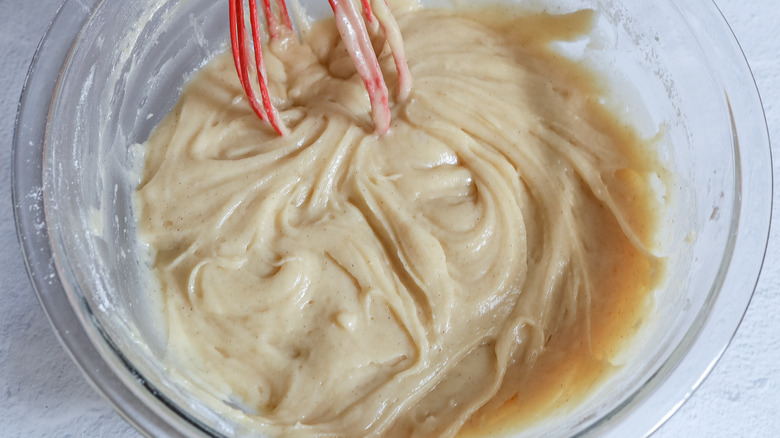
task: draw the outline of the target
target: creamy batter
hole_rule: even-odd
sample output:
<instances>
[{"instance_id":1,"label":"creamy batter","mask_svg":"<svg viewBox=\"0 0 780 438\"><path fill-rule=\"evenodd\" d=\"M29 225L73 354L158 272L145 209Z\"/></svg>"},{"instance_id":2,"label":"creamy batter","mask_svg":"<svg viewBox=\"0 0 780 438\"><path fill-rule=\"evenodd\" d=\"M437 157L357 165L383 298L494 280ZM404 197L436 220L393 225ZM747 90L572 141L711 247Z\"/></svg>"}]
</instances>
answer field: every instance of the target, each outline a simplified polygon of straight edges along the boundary
<instances>
[{"instance_id":1,"label":"creamy batter","mask_svg":"<svg viewBox=\"0 0 780 438\"><path fill-rule=\"evenodd\" d=\"M142 240L149 245L164 295L169 365L189 384L210 395L206 402L252 429L272 435L319 436L448 436L536 418L582 395L611 368L610 360L642 320L662 266L650 252L657 206L648 180L660 169L649 145L599 103L603 91L593 73L551 50L550 42L575 39L587 33L594 13L589 10L562 16L420 10L412 6L396 10L414 83L409 98L392 103L392 127L384 137L374 134L368 97L331 22L315 26L302 43L290 38L266 49L271 94L291 134L281 137L254 115L244 98L229 53L215 58L187 85L178 104L150 137L144 173L136 198ZM398 82L387 50L380 57L391 90Z\"/></svg>"}]
</instances>

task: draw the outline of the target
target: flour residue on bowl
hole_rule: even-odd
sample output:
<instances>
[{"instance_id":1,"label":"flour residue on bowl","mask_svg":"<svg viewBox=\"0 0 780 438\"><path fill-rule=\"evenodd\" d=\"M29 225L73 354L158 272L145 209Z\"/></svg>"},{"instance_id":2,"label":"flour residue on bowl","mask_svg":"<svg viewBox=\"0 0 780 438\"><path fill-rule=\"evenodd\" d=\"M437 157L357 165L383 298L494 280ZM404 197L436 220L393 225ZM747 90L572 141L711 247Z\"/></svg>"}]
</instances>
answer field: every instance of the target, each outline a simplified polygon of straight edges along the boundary
<instances>
[{"instance_id":1,"label":"flour residue on bowl","mask_svg":"<svg viewBox=\"0 0 780 438\"><path fill-rule=\"evenodd\" d=\"M576 40L589 32L594 13L586 10L564 15L518 15L510 9L464 12L407 8L398 17L415 86L408 100L393 103L393 126L385 137L373 133L368 99L331 22L313 25L302 44L292 38L270 46L266 52L271 93L291 133L282 138L255 116L243 98L230 55L217 56L187 85L178 104L149 138L144 173L136 195L140 237L152 250L153 270L160 282L168 336L166 359L171 369L212 407L247 427L270 435L355 436L449 436L487 431L534 421L579 400L614 368L612 361L649 312L652 292L664 275L653 245L660 206L656 189L662 169L651 144L601 103L605 85L588 69L550 48L556 42ZM380 58L391 89L394 85L392 59L385 50Z\"/></svg>"}]
</instances>

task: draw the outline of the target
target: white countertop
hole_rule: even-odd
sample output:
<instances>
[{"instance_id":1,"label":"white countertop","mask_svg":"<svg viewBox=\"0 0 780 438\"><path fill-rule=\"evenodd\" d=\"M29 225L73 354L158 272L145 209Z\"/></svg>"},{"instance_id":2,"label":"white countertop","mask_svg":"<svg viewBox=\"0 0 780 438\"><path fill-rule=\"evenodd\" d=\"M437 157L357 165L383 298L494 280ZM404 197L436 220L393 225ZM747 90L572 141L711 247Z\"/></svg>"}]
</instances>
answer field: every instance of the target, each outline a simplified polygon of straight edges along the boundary
<instances>
[{"instance_id":1,"label":"white countertop","mask_svg":"<svg viewBox=\"0 0 780 438\"><path fill-rule=\"evenodd\" d=\"M55 336L37 300L27 277L16 234L11 204L10 184L11 152L15 114L24 79L37 45L62 0L38 0L32 1L0 0L0 173L3 178L0 191L0 249L0 335L0 437L135 437L139 435L90 387ZM780 292L780 227L773 228L763 272L752 302L734 339L721 360L691 398L653 437L780 437ZM716 0L740 41L754 72L765 106L771 137L780 142L780 39L777 28L780 16L777 0Z\"/></svg>"}]
</instances>

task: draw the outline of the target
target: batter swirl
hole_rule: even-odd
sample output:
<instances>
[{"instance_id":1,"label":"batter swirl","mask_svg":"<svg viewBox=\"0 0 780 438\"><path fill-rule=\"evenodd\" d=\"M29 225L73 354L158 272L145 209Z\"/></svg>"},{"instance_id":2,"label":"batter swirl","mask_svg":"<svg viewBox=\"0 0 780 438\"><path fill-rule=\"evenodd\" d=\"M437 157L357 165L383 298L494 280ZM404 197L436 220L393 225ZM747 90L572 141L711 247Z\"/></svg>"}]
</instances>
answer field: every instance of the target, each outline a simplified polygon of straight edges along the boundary
<instances>
[{"instance_id":1,"label":"batter swirl","mask_svg":"<svg viewBox=\"0 0 780 438\"><path fill-rule=\"evenodd\" d=\"M393 102L393 123L387 136L374 135L368 98L332 25L316 26L302 43L291 39L270 46L266 57L272 95L291 134L280 137L249 110L228 54L215 58L186 86L180 101L149 139L144 177L136 198L142 238L153 251L154 268L163 289L169 341L168 361L189 383L214 396L208 402L256 430L273 435L352 436L453 436L466 424L478 428L517 400L540 400L528 382L550 379L559 382L608 370L611 354L639 320L661 266L649 250L656 205L648 180L660 170L649 145L598 102L602 92L592 72L553 51L551 42L585 36L594 12L492 19L480 14L407 8L396 12L415 86L404 102ZM390 87L397 86L391 57L385 51L380 58Z\"/></svg>"}]
</instances>

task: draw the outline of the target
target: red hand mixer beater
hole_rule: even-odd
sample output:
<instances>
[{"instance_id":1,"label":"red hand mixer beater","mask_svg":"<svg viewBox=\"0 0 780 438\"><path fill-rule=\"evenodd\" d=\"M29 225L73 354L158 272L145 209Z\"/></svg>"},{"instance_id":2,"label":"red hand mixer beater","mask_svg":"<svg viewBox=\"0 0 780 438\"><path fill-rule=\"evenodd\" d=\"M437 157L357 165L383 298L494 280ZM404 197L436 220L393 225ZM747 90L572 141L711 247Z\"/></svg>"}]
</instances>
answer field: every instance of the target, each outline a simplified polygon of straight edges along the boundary
<instances>
[{"instance_id":1,"label":"red hand mixer beater","mask_svg":"<svg viewBox=\"0 0 780 438\"><path fill-rule=\"evenodd\" d=\"M335 16L337 29L364 84L369 96L375 130L381 136L388 131L391 117L387 87L371 42L369 28L373 31L382 31L392 53L398 74L398 98L403 101L411 90L411 79L404 53L403 44L399 28L385 0L362 0L362 14L352 0L328 0ZM232 52L238 76L252 108L259 118L270 123L280 135L285 135L288 130L271 101L262 51L262 37L257 4L257 0L248 0L249 18L252 42L248 45L244 9L244 0L230 0L230 25ZM285 0L262 0L262 9L268 31L268 38L275 39L287 32L294 32L292 23ZM250 78L250 66L253 62L257 73L259 97Z\"/></svg>"}]
</instances>

